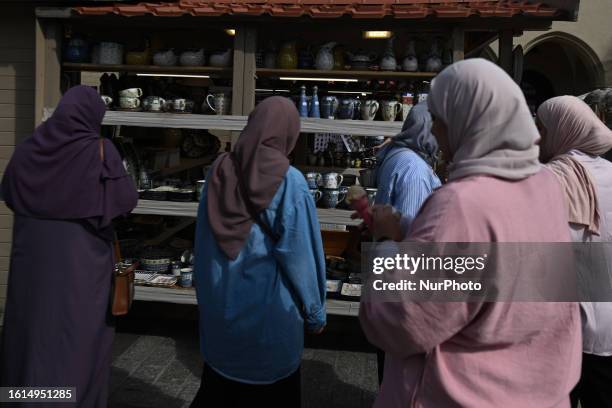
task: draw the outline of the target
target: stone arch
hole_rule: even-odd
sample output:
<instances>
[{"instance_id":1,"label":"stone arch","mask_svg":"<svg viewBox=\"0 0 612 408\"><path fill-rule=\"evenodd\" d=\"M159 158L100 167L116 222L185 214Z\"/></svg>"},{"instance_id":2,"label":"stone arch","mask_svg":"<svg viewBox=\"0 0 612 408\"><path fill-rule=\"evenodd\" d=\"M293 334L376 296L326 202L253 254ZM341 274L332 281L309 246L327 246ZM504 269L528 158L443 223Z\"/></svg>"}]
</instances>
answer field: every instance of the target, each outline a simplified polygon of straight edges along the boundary
<instances>
[{"instance_id":1,"label":"stone arch","mask_svg":"<svg viewBox=\"0 0 612 408\"><path fill-rule=\"evenodd\" d=\"M568 33L556 31L544 34L536 38L525 45L525 54L523 71L524 75L522 86L528 98L532 98L530 104L537 106L544 100L550 97L564 94L577 95L583 94L604 85L604 69L600 59L590 46L585 42L577 37Z\"/></svg>"}]
</instances>

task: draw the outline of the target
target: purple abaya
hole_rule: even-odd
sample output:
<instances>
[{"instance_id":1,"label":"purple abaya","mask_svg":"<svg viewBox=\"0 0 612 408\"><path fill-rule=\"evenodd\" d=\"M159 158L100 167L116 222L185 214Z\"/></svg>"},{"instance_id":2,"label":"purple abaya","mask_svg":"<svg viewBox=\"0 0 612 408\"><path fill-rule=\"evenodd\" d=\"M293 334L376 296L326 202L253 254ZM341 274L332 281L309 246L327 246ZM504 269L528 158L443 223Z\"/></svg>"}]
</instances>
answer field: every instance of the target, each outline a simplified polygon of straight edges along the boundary
<instances>
[{"instance_id":1,"label":"purple abaya","mask_svg":"<svg viewBox=\"0 0 612 408\"><path fill-rule=\"evenodd\" d=\"M76 387L77 407L107 407L113 333L109 308L113 263L111 220L132 210L138 201L134 185L126 173L118 153L110 141L104 141L105 157L100 159L99 132L105 108L96 92L90 88L79 86L67 92L52 117L35 131L34 135L19 146L9 164L2 185L4 199L15 214L13 241L0 363L0 386Z\"/></svg>"}]
</instances>

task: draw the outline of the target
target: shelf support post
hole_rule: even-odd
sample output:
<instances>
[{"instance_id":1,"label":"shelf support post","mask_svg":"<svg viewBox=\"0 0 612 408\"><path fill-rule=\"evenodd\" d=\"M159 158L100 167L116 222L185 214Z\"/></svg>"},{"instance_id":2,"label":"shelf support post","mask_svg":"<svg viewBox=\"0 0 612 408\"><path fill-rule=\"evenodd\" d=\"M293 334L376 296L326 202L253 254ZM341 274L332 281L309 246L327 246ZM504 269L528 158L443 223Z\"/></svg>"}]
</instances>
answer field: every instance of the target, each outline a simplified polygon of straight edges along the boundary
<instances>
[{"instance_id":1,"label":"shelf support post","mask_svg":"<svg viewBox=\"0 0 612 408\"><path fill-rule=\"evenodd\" d=\"M513 30L502 30L499 34L499 63L500 67L506 71L509 75L513 76Z\"/></svg>"},{"instance_id":2,"label":"shelf support post","mask_svg":"<svg viewBox=\"0 0 612 408\"><path fill-rule=\"evenodd\" d=\"M465 59L465 32L463 28L458 26L453 28L452 34L453 54L453 63Z\"/></svg>"}]
</instances>

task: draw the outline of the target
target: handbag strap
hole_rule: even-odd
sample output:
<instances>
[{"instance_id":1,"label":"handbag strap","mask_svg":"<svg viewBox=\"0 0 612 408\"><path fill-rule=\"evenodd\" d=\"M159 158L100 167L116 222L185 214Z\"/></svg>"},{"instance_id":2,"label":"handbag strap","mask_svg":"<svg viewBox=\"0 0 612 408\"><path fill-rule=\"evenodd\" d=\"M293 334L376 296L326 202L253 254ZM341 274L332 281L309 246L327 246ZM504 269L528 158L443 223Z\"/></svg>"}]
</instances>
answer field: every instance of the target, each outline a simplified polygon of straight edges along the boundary
<instances>
[{"instance_id":1,"label":"handbag strap","mask_svg":"<svg viewBox=\"0 0 612 408\"><path fill-rule=\"evenodd\" d=\"M236 171L239 189L248 212L253 220L272 241L276 243L280 240L280 236L272 230L271 226L270 226L262 219L261 214L264 212L262 211L258 213L253 204L250 200L246 191L246 187L244 182L242 173L240 171L240 167L238 166L238 162L233 152L229 153L229 154L234 164Z\"/></svg>"}]
</instances>

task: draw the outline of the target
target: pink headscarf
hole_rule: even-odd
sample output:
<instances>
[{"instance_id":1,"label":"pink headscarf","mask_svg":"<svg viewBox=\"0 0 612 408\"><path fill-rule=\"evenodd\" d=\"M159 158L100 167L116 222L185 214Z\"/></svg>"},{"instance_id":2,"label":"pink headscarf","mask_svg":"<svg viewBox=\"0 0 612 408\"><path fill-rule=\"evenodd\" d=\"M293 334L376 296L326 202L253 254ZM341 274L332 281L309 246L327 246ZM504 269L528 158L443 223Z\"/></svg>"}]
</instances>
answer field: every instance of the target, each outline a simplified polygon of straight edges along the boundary
<instances>
[{"instance_id":1,"label":"pink headscarf","mask_svg":"<svg viewBox=\"0 0 612 408\"><path fill-rule=\"evenodd\" d=\"M603 154L612 148L612 131L606 127L586 103L573 96L562 96L548 100L540 106L537 113L540 121L546 130L541 142L541 158L556 175L564 188L569 208L569 222L586 226L591 233L599 234L599 225L598 202L594 183L588 171L580 162L569 155L572 150L577 150L589 155L596 156Z\"/></svg>"}]
</instances>

